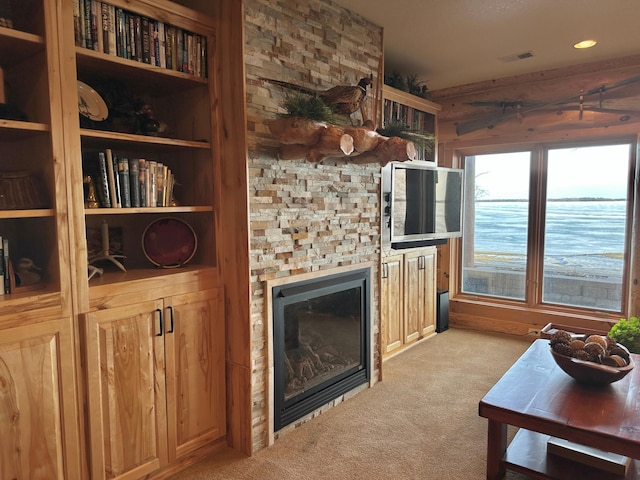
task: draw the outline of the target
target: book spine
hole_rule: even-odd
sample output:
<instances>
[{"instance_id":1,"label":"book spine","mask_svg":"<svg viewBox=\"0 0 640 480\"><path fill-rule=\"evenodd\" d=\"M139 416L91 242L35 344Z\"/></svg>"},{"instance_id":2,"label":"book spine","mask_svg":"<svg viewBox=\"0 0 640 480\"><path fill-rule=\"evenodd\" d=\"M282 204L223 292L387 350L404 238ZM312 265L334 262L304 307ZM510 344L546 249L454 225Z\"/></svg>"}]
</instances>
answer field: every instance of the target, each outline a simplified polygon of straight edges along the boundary
<instances>
[{"instance_id":1,"label":"book spine","mask_svg":"<svg viewBox=\"0 0 640 480\"><path fill-rule=\"evenodd\" d=\"M121 8L115 8L116 34L117 56L123 58L127 58L127 43L126 34L124 13Z\"/></svg>"},{"instance_id":2,"label":"book spine","mask_svg":"<svg viewBox=\"0 0 640 480\"><path fill-rule=\"evenodd\" d=\"M169 206L168 190L169 188L169 181L171 170L165 165L163 169L163 192L162 196L163 200L162 206Z\"/></svg>"},{"instance_id":3,"label":"book spine","mask_svg":"<svg viewBox=\"0 0 640 480\"><path fill-rule=\"evenodd\" d=\"M159 22L154 20L150 24L150 32L152 39L152 64L156 66L160 66L160 52L159 29Z\"/></svg>"},{"instance_id":4,"label":"book spine","mask_svg":"<svg viewBox=\"0 0 640 480\"><path fill-rule=\"evenodd\" d=\"M175 46L174 42L175 36L174 28L170 25L165 25L165 44L166 56L165 60L166 68L171 70L175 69L174 65L175 65L174 59L175 53Z\"/></svg>"},{"instance_id":5,"label":"book spine","mask_svg":"<svg viewBox=\"0 0 640 480\"><path fill-rule=\"evenodd\" d=\"M103 36L101 23L102 25L101 4L98 0L92 0L91 4L92 6L92 32L93 48L94 50L102 52L103 48L102 42Z\"/></svg>"},{"instance_id":6,"label":"book spine","mask_svg":"<svg viewBox=\"0 0 640 480\"><path fill-rule=\"evenodd\" d=\"M0 238L0 277L2 280L3 284L2 288L0 292L0 295L6 294L4 286L5 284L5 279L8 274L8 269L5 265L4 254L3 239L1 235Z\"/></svg>"},{"instance_id":7,"label":"book spine","mask_svg":"<svg viewBox=\"0 0 640 480\"><path fill-rule=\"evenodd\" d=\"M202 35L197 35L195 36L194 61L195 62L194 75L202 77L201 65Z\"/></svg>"},{"instance_id":8,"label":"book spine","mask_svg":"<svg viewBox=\"0 0 640 480\"><path fill-rule=\"evenodd\" d=\"M162 68L167 68L166 57L166 45L165 24L162 22L158 22L158 33L157 31L159 46L159 50L158 57L159 61L158 65Z\"/></svg>"},{"instance_id":9,"label":"book spine","mask_svg":"<svg viewBox=\"0 0 640 480\"><path fill-rule=\"evenodd\" d=\"M169 174L169 178L168 195L167 193L168 198L167 205L170 206L174 206L174 193L175 177L174 175L171 171Z\"/></svg>"},{"instance_id":10,"label":"book spine","mask_svg":"<svg viewBox=\"0 0 640 480\"><path fill-rule=\"evenodd\" d=\"M176 28L176 58L175 69L178 71L183 71L183 47L184 41L183 33L181 29Z\"/></svg>"},{"instance_id":11,"label":"book spine","mask_svg":"<svg viewBox=\"0 0 640 480\"><path fill-rule=\"evenodd\" d=\"M111 201L111 195L109 183L108 178L108 174L106 158L104 152L98 152L98 171L100 180L99 187L101 194L103 202L103 207L108 208L112 208Z\"/></svg>"},{"instance_id":12,"label":"book spine","mask_svg":"<svg viewBox=\"0 0 640 480\"><path fill-rule=\"evenodd\" d=\"M135 55L134 59L142 63L144 54L143 49L143 42L142 23L142 19L140 15L132 15L131 16L133 20L133 29L135 45Z\"/></svg>"},{"instance_id":13,"label":"book spine","mask_svg":"<svg viewBox=\"0 0 640 480\"><path fill-rule=\"evenodd\" d=\"M127 46L128 58L132 60L136 60L138 53L136 49L137 44L136 44L135 21L134 15L129 13L125 12L125 16L126 20L125 26L127 31Z\"/></svg>"},{"instance_id":14,"label":"book spine","mask_svg":"<svg viewBox=\"0 0 640 480\"><path fill-rule=\"evenodd\" d=\"M101 47L102 47L100 51L107 54L111 53L109 50L109 32L110 28L109 21L109 6L105 4L100 4L101 14Z\"/></svg>"},{"instance_id":15,"label":"book spine","mask_svg":"<svg viewBox=\"0 0 640 480\"><path fill-rule=\"evenodd\" d=\"M201 57L201 77L206 78L208 77L207 67L208 63L207 58L207 37L203 35L201 42L201 49L200 53Z\"/></svg>"},{"instance_id":16,"label":"book spine","mask_svg":"<svg viewBox=\"0 0 640 480\"><path fill-rule=\"evenodd\" d=\"M112 162L112 166L114 174L115 185L116 203L116 208L123 208L122 199L122 191L120 183L120 177L118 171L117 159L114 154Z\"/></svg>"},{"instance_id":17,"label":"book spine","mask_svg":"<svg viewBox=\"0 0 640 480\"><path fill-rule=\"evenodd\" d=\"M73 0L73 9L74 31L74 38L76 46L82 46L82 33L81 29L82 27L82 23L80 17L80 2L83 0Z\"/></svg>"},{"instance_id":18,"label":"book spine","mask_svg":"<svg viewBox=\"0 0 640 480\"><path fill-rule=\"evenodd\" d=\"M187 51L187 73L193 75L195 71L194 55L195 47L194 35L188 32L187 37L187 47L186 45Z\"/></svg>"},{"instance_id":19,"label":"book spine","mask_svg":"<svg viewBox=\"0 0 640 480\"><path fill-rule=\"evenodd\" d=\"M139 188L140 194L140 207L147 207L146 182L146 160L142 159L138 159Z\"/></svg>"},{"instance_id":20,"label":"book spine","mask_svg":"<svg viewBox=\"0 0 640 480\"><path fill-rule=\"evenodd\" d=\"M130 208L131 206L130 186L129 171L129 163L128 159L124 158L117 158L117 164L119 180L119 184L121 193L122 205L123 208Z\"/></svg>"},{"instance_id":21,"label":"book spine","mask_svg":"<svg viewBox=\"0 0 640 480\"><path fill-rule=\"evenodd\" d=\"M148 184L148 202L150 207L157 207L157 162L150 160L148 169L149 173Z\"/></svg>"},{"instance_id":22,"label":"book spine","mask_svg":"<svg viewBox=\"0 0 640 480\"><path fill-rule=\"evenodd\" d=\"M84 0L84 32L85 44L84 46L88 49L93 49L92 32L92 21L91 0Z\"/></svg>"},{"instance_id":23,"label":"book spine","mask_svg":"<svg viewBox=\"0 0 640 480\"><path fill-rule=\"evenodd\" d=\"M106 48L108 48L108 53L111 55L117 55L116 26L116 22L115 7L111 5L103 5L103 8L107 6L108 20L108 44Z\"/></svg>"},{"instance_id":24,"label":"book spine","mask_svg":"<svg viewBox=\"0 0 640 480\"><path fill-rule=\"evenodd\" d=\"M138 29L138 33L141 37L141 44L142 60L144 63L151 64L151 41L149 29L149 20L146 16L141 19L138 17L136 21L137 26L141 21L141 25L137 27Z\"/></svg>"},{"instance_id":25,"label":"book spine","mask_svg":"<svg viewBox=\"0 0 640 480\"><path fill-rule=\"evenodd\" d=\"M191 37L189 33L183 30L181 36L183 37L182 52L182 66L181 71L185 73L189 73L189 57L190 39Z\"/></svg>"},{"instance_id":26,"label":"book spine","mask_svg":"<svg viewBox=\"0 0 640 480\"><path fill-rule=\"evenodd\" d=\"M85 0L78 0L79 16L79 32L78 34L80 38L80 46L86 49L85 26Z\"/></svg>"},{"instance_id":27,"label":"book spine","mask_svg":"<svg viewBox=\"0 0 640 480\"><path fill-rule=\"evenodd\" d=\"M139 173L139 159L129 159L129 188L131 200L131 207L141 207L140 198Z\"/></svg>"},{"instance_id":28,"label":"book spine","mask_svg":"<svg viewBox=\"0 0 640 480\"><path fill-rule=\"evenodd\" d=\"M164 170L165 166L160 162L156 163L156 206L160 207L164 205L164 200L163 196L164 192Z\"/></svg>"},{"instance_id":29,"label":"book spine","mask_svg":"<svg viewBox=\"0 0 640 480\"><path fill-rule=\"evenodd\" d=\"M9 244L9 240L3 237L2 242L3 252L4 276L4 293L11 293L11 278L13 274L13 271L10 258Z\"/></svg>"},{"instance_id":30,"label":"book spine","mask_svg":"<svg viewBox=\"0 0 640 480\"><path fill-rule=\"evenodd\" d=\"M116 180L117 180L117 176L114 171L114 160L113 155L111 149L106 149L105 153L106 159L106 165L108 174L109 192L110 190L111 202L112 208L120 208L122 204L119 204L118 197L117 185Z\"/></svg>"}]
</instances>

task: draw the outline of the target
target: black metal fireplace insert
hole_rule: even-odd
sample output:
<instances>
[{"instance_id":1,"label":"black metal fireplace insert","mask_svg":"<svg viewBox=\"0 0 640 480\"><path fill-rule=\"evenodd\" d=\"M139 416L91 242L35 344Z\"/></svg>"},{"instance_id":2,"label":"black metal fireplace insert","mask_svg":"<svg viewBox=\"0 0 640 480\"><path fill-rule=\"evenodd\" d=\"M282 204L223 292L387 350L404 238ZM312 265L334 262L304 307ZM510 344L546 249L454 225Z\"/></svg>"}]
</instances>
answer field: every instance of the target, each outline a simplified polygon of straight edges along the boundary
<instances>
[{"instance_id":1,"label":"black metal fireplace insert","mask_svg":"<svg viewBox=\"0 0 640 480\"><path fill-rule=\"evenodd\" d=\"M274 427L276 431L360 385L370 380L370 314L369 310L370 290L370 268L365 268L289 284L273 288L274 402Z\"/></svg>"}]
</instances>

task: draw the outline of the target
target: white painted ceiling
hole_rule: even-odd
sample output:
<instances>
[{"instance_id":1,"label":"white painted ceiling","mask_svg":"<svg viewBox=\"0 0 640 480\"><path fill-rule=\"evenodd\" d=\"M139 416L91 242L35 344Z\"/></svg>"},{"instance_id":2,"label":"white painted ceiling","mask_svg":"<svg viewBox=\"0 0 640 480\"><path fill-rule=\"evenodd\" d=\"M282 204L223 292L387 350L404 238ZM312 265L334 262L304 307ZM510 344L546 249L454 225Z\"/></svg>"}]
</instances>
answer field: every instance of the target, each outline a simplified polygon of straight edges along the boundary
<instances>
[{"instance_id":1,"label":"white painted ceiling","mask_svg":"<svg viewBox=\"0 0 640 480\"><path fill-rule=\"evenodd\" d=\"M385 73L398 72L403 76L414 75L432 90L544 70L640 54L640 0L333 0L338 4L384 28ZM598 44L591 49L577 50L572 47L574 43L589 38L597 40ZM530 51L534 56L520 60L512 60L516 56Z\"/></svg>"}]
</instances>

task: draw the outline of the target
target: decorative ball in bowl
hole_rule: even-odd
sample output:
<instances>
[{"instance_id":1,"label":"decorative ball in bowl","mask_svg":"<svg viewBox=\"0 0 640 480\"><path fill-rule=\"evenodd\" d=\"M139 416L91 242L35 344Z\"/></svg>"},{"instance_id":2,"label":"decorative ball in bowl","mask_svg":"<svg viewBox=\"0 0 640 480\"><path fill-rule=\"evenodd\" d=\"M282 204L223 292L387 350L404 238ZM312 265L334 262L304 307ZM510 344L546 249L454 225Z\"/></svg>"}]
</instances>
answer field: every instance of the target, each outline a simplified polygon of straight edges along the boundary
<instances>
[{"instance_id":1,"label":"decorative ball in bowl","mask_svg":"<svg viewBox=\"0 0 640 480\"><path fill-rule=\"evenodd\" d=\"M605 336L597 335L577 335L559 329L550 339L551 353L558 366L566 373L580 383L598 386L608 385L625 377L634 367L634 363L626 347Z\"/></svg>"}]
</instances>

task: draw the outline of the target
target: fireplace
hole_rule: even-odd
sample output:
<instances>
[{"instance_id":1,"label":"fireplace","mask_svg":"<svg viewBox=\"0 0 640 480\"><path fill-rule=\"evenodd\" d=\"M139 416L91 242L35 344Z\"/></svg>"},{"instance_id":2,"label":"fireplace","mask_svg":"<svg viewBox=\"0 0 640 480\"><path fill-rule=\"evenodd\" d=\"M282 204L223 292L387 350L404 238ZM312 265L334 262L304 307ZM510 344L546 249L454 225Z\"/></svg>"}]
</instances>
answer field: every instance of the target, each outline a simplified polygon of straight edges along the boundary
<instances>
[{"instance_id":1,"label":"fireplace","mask_svg":"<svg viewBox=\"0 0 640 480\"><path fill-rule=\"evenodd\" d=\"M370 268L364 268L273 287L272 293L274 384L274 427L276 431L370 380Z\"/></svg>"}]
</instances>

